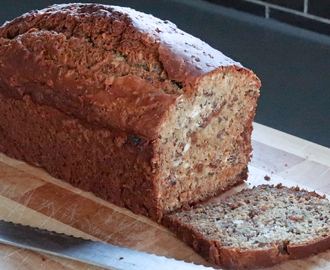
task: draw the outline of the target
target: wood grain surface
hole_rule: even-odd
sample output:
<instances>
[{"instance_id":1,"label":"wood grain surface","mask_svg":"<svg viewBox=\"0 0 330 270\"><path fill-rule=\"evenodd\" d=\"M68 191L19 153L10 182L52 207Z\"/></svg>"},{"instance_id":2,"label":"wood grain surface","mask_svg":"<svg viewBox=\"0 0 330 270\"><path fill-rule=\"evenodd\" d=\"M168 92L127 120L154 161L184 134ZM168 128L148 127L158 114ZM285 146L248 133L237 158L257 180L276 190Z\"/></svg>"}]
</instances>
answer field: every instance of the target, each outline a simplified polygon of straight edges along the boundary
<instances>
[{"instance_id":1,"label":"wood grain surface","mask_svg":"<svg viewBox=\"0 0 330 270\"><path fill-rule=\"evenodd\" d=\"M44 170L30 166L23 162L11 159L0 153L0 219L16 222L94 240L102 241L159 255L213 267L220 270L219 267L209 264L168 230L145 217L135 215L129 211L104 201L89 193L81 191L62 181L51 177ZM330 149L315 144L269 128L255 123L253 135L253 158L249 166L249 177L246 183L229 191L220 197L229 195L243 188L250 187L260 184L272 184L281 183L287 186L294 186L298 185L306 189L315 190L322 194L330 195ZM70 260L0 244L0 269L101 269L101 268ZM277 270L291 269L295 270L318 269L330 269L330 251L303 260L289 261L268 269Z\"/></svg>"}]
</instances>

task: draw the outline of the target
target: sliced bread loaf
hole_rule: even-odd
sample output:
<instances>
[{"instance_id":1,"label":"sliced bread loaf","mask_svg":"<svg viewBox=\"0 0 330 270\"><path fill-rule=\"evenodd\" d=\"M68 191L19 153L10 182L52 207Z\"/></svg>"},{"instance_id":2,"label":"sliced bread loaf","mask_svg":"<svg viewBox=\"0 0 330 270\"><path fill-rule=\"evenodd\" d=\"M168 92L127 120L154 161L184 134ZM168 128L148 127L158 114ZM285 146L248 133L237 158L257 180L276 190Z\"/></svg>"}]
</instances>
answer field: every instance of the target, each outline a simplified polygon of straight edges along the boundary
<instances>
[{"instance_id":1,"label":"sliced bread loaf","mask_svg":"<svg viewBox=\"0 0 330 270\"><path fill-rule=\"evenodd\" d=\"M301 258L326 250L330 247L330 228L329 224L330 210L330 202L323 196L297 188L290 188L280 185L275 186L269 185L262 185L250 189L246 189L217 203L199 205L192 209L181 211L168 215L164 219L164 224L172 230L199 253L207 259L226 268L235 269L265 267L279 263L285 260Z\"/></svg>"},{"instance_id":2,"label":"sliced bread loaf","mask_svg":"<svg viewBox=\"0 0 330 270\"><path fill-rule=\"evenodd\" d=\"M106 200L157 220L161 219L163 212L172 211L185 205L204 200L243 182L247 177L247 165L250 159L252 123L254 117L261 84L255 74L198 39L178 29L174 24L128 8L94 4L77 4L54 5L40 11L32 11L0 27L0 152L43 168L53 176L64 180L81 189L89 191Z\"/></svg>"}]
</instances>

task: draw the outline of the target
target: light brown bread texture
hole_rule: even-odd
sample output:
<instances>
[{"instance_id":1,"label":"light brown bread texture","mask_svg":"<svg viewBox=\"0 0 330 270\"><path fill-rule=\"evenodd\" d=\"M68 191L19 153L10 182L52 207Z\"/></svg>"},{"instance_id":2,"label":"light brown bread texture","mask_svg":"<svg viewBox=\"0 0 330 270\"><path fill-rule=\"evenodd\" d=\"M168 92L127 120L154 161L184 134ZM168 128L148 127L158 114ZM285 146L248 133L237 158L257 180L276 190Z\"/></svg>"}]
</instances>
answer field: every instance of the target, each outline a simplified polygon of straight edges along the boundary
<instances>
[{"instance_id":1,"label":"light brown bread texture","mask_svg":"<svg viewBox=\"0 0 330 270\"><path fill-rule=\"evenodd\" d=\"M215 204L202 204L190 210L176 212L164 218L164 224L175 232L181 238L207 259L226 268L235 269L255 268L272 266L285 260L303 258L323 251L330 248L330 228L329 224L330 212L330 202L323 196L294 187L290 188L280 185L275 186L267 185L262 185L250 189L246 189Z\"/></svg>"},{"instance_id":2,"label":"light brown bread texture","mask_svg":"<svg viewBox=\"0 0 330 270\"><path fill-rule=\"evenodd\" d=\"M250 159L252 123L259 94L260 82L255 74L198 39L178 29L174 24L128 8L91 4L67 4L52 6L43 10L30 12L0 27L0 151L10 156L44 168L52 175L118 205L126 207L139 214L143 214L159 221L164 213L214 196L243 181L247 176L247 165Z\"/></svg>"}]
</instances>

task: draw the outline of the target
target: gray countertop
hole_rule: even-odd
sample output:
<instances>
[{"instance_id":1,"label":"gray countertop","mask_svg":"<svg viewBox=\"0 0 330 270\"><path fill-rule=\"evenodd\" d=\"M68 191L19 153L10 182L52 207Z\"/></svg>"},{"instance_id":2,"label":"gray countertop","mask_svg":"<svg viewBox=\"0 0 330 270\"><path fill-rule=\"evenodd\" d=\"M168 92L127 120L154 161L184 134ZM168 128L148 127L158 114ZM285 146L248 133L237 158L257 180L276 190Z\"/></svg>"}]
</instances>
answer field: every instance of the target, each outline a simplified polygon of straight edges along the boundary
<instances>
[{"instance_id":1,"label":"gray countertop","mask_svg":"<svg viewBox=\"0 0 330 270\"><path fill-rule=\"evenodd\" d=\"M222 7L199 0L105 0L98 3L127 6L152 14L157 17L175 22L182 29L200 38L230 57L251 69L259 76L263 84L257 114L255 121L265 125L311 141L326 146L330 148L330 37L269 20ZM64 3L69 1L36 0L21 2L17 0L9 1L1 2L0 23L14 18L32 9L42 8L54 3Z\"/></svg>"}]
</instances>

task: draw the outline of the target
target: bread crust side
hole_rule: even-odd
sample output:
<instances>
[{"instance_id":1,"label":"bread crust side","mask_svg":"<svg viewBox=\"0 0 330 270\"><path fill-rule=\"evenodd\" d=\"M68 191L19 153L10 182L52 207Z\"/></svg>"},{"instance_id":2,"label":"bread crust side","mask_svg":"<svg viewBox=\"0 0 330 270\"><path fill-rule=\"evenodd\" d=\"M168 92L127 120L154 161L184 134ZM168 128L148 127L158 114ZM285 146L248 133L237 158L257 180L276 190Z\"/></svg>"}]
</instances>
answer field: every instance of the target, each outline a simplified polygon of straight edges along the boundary
<instances>
[{"instance_id":1,"label":"bread crust side","mask_svg":"<svg viewBox=\"0 0 330 270\"><path fill-rule=\"evenodd\" d=\"M270 247L265 249L257 249L245 251L242 251L236 248L230 248L220 247L219 254L219 262L218 264L223 266L229 269L249 269L254 268L269 267L275 265L284 261L288 259L289 255L287 253L282 254L277 246L274 245Z\"/></svg>"},{"instance_id":2,"label":"bread crust side","mask_svg":"<svg viewBox=\"0 0 330 270\"><path fill-rule=\"evenodd\" d=\"M136 214L142 214L156 220L163 214L157 200L157 180L150 165L150 160L155 157L152 145L134 136L128 137L124 134L80 123L77 119L66 115L48 106L37 104L27 95L22 100L4 97L0 93L0 124L1 128L0 137L0 151L13 158L22 160L32 165L46 169L48 173L55 177L63 180L83 190L91 192L103 199L122 207L126 207Z\"/></svg>"},{"instance_id":3,"label":"bread crust side","mask_svg":"<svg viewBox=\"0 0 330 270\"><path fill-rule=\"evenodd\" d=\"M326 251L330 248L330 234L329 236L321 237L309 243L297 245L290 245L290 243L287 247L287 251L289 255L289 259L298 259L307 257L311 255Z\"/></svg>"}]
</instances>

